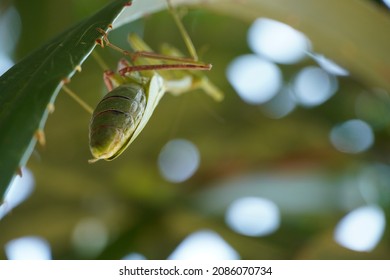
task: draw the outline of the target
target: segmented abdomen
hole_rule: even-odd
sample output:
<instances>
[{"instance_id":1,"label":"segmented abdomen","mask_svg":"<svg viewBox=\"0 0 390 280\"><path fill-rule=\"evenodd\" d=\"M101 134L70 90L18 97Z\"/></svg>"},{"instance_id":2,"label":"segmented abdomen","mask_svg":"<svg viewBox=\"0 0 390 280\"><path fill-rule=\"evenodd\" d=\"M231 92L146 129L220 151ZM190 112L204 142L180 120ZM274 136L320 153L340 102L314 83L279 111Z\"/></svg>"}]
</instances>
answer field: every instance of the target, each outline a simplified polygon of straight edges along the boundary
<instances>
[{"instance_id":1,"label":"segmented abdomen","mask_svg":"<svg viewBox=\"0 0 390 280\"><path fill-rule=\"evenodd\" d=\"M90 142L90 149L93 156L97 159L104 159L111 160L118 156L125 147L131 136L134 132L142 117L146 106L146 98L144 90L142 86L137 84L126 84L117 87L107 94L103 98L99 103L93 113L90 124L89 138Z\"/></svg>"}]
</instances>

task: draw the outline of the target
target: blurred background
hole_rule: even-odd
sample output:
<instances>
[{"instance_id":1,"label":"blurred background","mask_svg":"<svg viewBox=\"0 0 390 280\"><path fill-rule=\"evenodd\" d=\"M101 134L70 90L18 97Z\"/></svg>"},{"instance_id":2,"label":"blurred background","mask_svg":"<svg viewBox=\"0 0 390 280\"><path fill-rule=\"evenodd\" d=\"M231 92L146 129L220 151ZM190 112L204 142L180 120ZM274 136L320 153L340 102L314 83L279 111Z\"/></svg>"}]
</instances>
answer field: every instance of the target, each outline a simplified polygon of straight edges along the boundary
<instances>
[{"instance_id":1,"label":"blurred background","mask_svg":"<svg viewBox=\"0 0 390 280\"><path fill-rule=\"evenodd\" d=\"M389 259L390 168L389 161L390 95L385 89L367 87L346 69L332 61L332 57L316 52L314 39L283 23L259 14L255 21L247 21L200 9L179 9L180 13L202 60L214 64L208 78L224 92L225 99L218 103L199 90L180 96L165 95L148 124L132 145L115 161L89 164L88 129L90 116L62 91L55 102L55 111L49 118L45 128L47 143L45 147L37 146L23 173L10 187L0 207L0 259L316 259ZM0 73L60 32L104 6L108 0L48 1L1 0L0 5ZM129 32L138 32L155 50L164 41L186 51L179 33L170 15L164 10L110 32L111 41L127 49L126 37ZM102 79L102 70L92 56L82 66L82 72L75 75L69 86L94 107L106 92ZM109 49L95 49L114 70L121 55ZM369 3L370 7L390 16L389 1L360 0ZM384 40L390 40L387 30L377 30L383 33ZM370 23L378 18L365 18Z\"/></svg>"}]
</instances>

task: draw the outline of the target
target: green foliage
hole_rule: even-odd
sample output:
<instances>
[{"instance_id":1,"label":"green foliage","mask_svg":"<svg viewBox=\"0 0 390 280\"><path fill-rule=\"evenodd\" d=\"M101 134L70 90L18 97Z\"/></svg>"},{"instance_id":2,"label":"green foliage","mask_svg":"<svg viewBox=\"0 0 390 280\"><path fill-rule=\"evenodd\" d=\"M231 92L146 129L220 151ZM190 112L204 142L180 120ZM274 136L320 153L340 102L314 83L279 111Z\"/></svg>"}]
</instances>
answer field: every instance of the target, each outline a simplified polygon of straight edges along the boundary
<instances>
[{"instance_id":1,"label":"green foliage","mask_svg":"<svg viewBox=\"0 0 390 280\"><path fill-rule=\"evenodd\" d=\"M37 146L27 165L36 180L34 194L0 221L0 258L6 257L2 248L11 240L22 236L35 235L43 237L50 243L54 259L119 259L131 252L138 252L150 259L166 259L183 239L197 230L210 229L217 233L245 259L390 259L388 225L379 245L372 252L357 252L342 247L334 241L334 227L349 210L366 204L365 196L378 196L378 203L390 218L390 181L388 161L389 119L388 93L390 81L384 74L390 65L388 61L389 37L384 35L389 26L390 17L367 1L355 0L341 2L337 0L318 2L303 0L290 1L280 0L271 1L255 0L240 1L234 0L190 1L209 9L214 9L219 14L199 9L189 10L183 20L203 61L212 63L214 68L206 75L226 93L224 102L216 103L200 91L177 97L167 94L161 101L153 116L137 139L123 155L114 161L89 164L88 133L89 116L65 94L60 94L56 101L56 112L48 119L45 129L48 144L44 148ZM276 120L267 118L262 112L263 107L245 104L226 81L225 68L236 56L250 52L246 40L246 33L251 21L258 17L267 17L286 22L306 34L313 43L314 50L325 55L349 70L352 76L339 78L339 92L325 104L312 108L297 107L289 116ZM270 236L250 237L235 233L223 220L229 204L241 196L254 196L268 198L277 204L281 213L281 227ZM169 14L163 11L109 32L110 40L124 48L129 49L126 39L129 32L138 32L155 51L164 41L184 51L184 45ZM179 183L168 182L160 173L158 167L159 153L167 142L175 138L187 139L197 146L201 156L200 168L189 180ZM368 151L355 155L338 152L329 142L329 131L334 125L357 116L368 122L375 128L375 145ZM72 78L71 88L93 107L108 90L103 90L102 71L92 58L83 63L83 71ZM58 5L48 6L36 10L31 23L23 26L25 33L22 42L36 29L40 36L50 33L48 15L58 10ZM82 231L84 245L75 242L80 224L98 221L106 231L106 240L96 249L94 241L102 239L94 226L87 232ZM302 68L316 63L308 59L295 65L280 65L285 82L289 83ZM107 49L98 49L113 71L120 54ZM69 7L62 19L62 27L75 19L71 15L75 8ZM353 51L346 54L340 43L346 41ZM34 45L20 43L18 49L24 51ZM385 90L373 92L364 86L380 87ZM130 11L139 3L151 3L156 1L136 0ZM63 29L57 21L58 29L51 26L51 33ZM50 4L63 1L45 1Z\"/></svg>"},{"instance_id":2,"label":"green foliage","mask_svg":"<svg viewBox=\"0 0 390 280\"><path fill-rule=\"evenodd\" d=\"M91 52L95 45L95 40L101 35L96 31L97 27L106 30L121 11L128 0L118 0L111 3L96 14L65 31L18 63L0 78L0 129L1 133L0 142L0 195L4 193L19 166L25 165L34 148L36 141L35 135L38 130L43 128L49 113L48 105L53 103L64 79L69 79Z\"/></svg>"}]
</instances>

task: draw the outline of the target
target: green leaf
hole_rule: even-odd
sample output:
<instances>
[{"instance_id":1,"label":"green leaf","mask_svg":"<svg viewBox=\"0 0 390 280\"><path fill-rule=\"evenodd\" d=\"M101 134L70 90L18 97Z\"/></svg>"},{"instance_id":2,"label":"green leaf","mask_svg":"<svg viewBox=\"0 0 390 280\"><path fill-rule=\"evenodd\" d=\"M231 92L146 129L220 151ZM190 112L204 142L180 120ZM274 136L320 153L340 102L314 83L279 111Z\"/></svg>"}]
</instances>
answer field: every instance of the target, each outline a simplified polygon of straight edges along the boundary
<instances>
[{"instance_id":1,"label":"green leaf","mask_svg":"<svg viewBox=\"0 0 390 280\"><path fill-rule=\"evenodd\" d=\"M0 77L0 195L4 193L19 166L24 166L32 152L36 143L35 133L43 128L49 113L48 106L54 102L64 79L71 77L95 47L95 40L102 35L96 31L97 27L107 30L108 27L131 0L118 0L112 2L100 11L67 30L25 58Z\"/></svg>"}]
</instances>

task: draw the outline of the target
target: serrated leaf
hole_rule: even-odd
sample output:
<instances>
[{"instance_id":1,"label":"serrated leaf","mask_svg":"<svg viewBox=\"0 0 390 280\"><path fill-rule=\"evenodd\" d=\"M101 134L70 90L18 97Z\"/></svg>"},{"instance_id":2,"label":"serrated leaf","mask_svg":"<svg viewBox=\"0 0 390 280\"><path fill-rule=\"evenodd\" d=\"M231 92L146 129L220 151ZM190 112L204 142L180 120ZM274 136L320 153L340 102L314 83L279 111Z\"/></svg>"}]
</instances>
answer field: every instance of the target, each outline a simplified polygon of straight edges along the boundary
<instances>
[{"instance_id":1,"label":"serrated leaf","mask_svg":"<svg viewBox=\"0 0 390 280\"><path fill-rule=\"evenodd\" d=\"M53 103L61 87L63 80L71 77L95 47L95 40L102 35L95 28L107 29L127 4L131 4L131 0L118 0L111 3L95 14L70 28L25 58L0 77L0 195L4 193L19 166L25 165L36 144L36 140L34 136L38 130L43 128L48 116L48 105Z\"/></svg>"}]
</instances>

